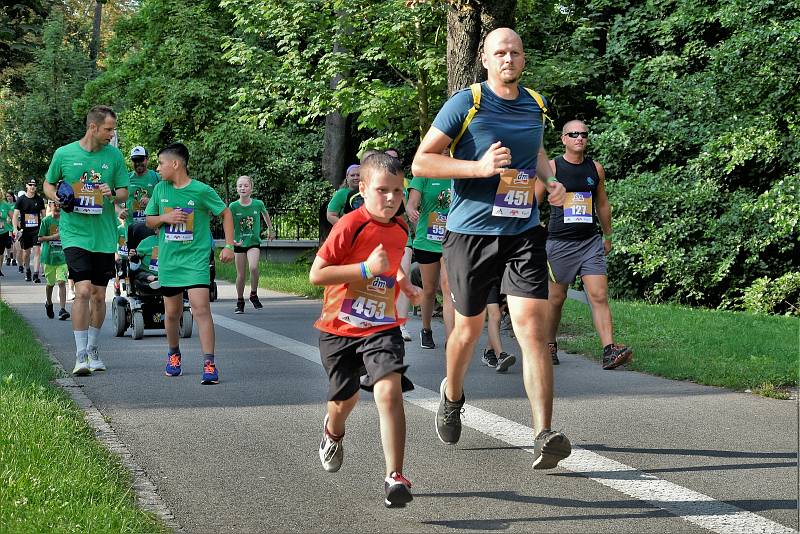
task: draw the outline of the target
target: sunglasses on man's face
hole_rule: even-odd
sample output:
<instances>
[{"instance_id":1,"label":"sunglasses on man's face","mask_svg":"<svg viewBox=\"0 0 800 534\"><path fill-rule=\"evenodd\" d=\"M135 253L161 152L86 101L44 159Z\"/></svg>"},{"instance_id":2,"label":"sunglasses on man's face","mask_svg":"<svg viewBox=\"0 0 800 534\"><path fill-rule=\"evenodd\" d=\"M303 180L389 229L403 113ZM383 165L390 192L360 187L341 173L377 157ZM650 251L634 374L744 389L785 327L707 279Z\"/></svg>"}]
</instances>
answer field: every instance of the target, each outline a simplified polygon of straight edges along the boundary
<instances>
[{"instance_id":1,"label":"sunglasses on man's face","mask_svg":"<svg viewBox=\"0 0 800 534\"><path fill-rule=\"evenodd\" d=\"M584 131L578 132L579 131L576 131L572 132L568 132L563 135L565 135L569 137L574 139L579 137L579 136L584 139L588 139L588 132Z\"/></svg>"}]
</instances>

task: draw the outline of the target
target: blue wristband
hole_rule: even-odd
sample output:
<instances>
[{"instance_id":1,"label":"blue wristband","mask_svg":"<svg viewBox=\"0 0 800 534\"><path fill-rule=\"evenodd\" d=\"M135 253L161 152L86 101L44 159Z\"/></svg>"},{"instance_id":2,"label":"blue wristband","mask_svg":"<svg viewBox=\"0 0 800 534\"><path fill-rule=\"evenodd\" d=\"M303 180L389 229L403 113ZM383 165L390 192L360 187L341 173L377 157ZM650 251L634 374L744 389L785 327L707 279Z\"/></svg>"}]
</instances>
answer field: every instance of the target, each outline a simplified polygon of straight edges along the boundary
<instances>
[{"instance_id":1,"label":"blue wristband","mask_svg":"<svg viewBox=\"0 0 800 534\"><path fill-rule=\"evenodd\" d=\"M361 262L360 265L360 267L362 279L366 279L367 277L366 270L366 266L365 262Z\"/></svg>"}]
</instances>

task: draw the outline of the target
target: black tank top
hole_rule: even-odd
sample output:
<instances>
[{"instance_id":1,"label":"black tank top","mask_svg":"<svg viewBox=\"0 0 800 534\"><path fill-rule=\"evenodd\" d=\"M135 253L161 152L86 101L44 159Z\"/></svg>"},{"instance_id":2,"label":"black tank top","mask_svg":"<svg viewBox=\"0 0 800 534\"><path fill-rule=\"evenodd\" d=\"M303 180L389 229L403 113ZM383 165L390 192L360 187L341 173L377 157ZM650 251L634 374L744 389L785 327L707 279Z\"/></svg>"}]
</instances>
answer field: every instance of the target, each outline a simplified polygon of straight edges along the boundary
<instances>
[{"instance_id":1,"label":"black tank top","mask_svg":"<svg viewBox=\"0 0 800 534\"><path fill-rule=\"evenodd\" d=\"M598 185L600 180L596 167L592 159L585 157L583 162L579 164L573 164L564 160L563 155L555 158L556 170L556 177L564 186L567 192L563 207L557 206L551 206L548 230L550 238L566 240L585 240L599 233L599 227L597 223L595 199Z\"/></svg>"}]
</instances>

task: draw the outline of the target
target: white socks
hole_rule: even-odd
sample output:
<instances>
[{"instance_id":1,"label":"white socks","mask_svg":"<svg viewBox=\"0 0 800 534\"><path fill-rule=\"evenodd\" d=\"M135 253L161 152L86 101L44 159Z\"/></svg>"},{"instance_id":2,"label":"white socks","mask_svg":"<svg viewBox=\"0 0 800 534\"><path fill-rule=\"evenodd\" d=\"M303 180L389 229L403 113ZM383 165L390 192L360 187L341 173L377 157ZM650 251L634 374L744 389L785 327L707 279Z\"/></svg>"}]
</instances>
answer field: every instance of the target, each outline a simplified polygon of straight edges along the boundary
<instances>
[{"instance_id":1,"label":"white socks","mask_svg":"<svg viewBox=\"0 0 800 534\"><path fill-rule=\"evenodd\" d=\"M89 325L88 334L87 348L98 348L98 338L100 333L100 329Z\"/></svg>"},{"instance_id":2,"label":"white socks","mask_svg":"<svg viewBox=\"0 0 800 534\"><path fill-rule=\"evenodd\" d=\"M88 331L84 330L85 331L73 331L75 339L76 347L76 356L80 356L82 353L86 353L87 346L88 342Z\"/></svg>"}]
</instances>

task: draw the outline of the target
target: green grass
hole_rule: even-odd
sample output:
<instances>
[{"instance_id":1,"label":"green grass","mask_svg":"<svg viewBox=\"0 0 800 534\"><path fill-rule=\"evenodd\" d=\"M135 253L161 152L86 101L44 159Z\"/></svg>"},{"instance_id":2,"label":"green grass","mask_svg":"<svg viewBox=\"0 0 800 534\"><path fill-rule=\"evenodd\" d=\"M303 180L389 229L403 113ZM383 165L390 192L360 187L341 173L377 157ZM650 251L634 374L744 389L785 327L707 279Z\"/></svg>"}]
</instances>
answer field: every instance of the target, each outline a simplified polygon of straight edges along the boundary
<instances>
[{"instance_id":1,"label":"green grass","mask_svg":"<svg viewBox=\"0 0 800 534\"><path fill-rule=\"evenodd\" d=\"M630 368L659 376L740 390L748 389L766 396L787 398L786 387L798 387L800 322L797 318L689 308L675 305L656 305L632 302L612 302L611 306L615 329L615 342L626 344L634 349L634 359ZM575 353L585 354L599 360L603 351L593 327L589 307L573 300L566 300L559 335L559 348Z\"/></svg>"},{"instance_id":2,"label":"green grass","mask_svg":"<svg viewBox=\"0 0 800 534\"><path fill-rule=\"evenodd\" d=\"M261 259L259 270L259 287L311 298L322 298L324 288L312 285L308 280L310 265L303 263L279 263L273 262L267 263ZM226 264L216 261L216 274L218 278L234 282L236 277L236 269L233 262ZM249 273L246 281L245 292L249 292Z\"/></svg>"},{"instance_id":3,"label":"green grass","mask_svg":"<svg viewBox=\"0 0 800 534\"><path fill-rule=\"evenodd\" d=\"M26 323L4 303L0 304L0 446L0 530L11 533L24 532L164 532L164 528L154 517L137 508L129 474L114 456L100 445L83 419L83 415L67 395L49 383L55 376L55 372L45 352Z\"/></svg>"}]
</instances>

